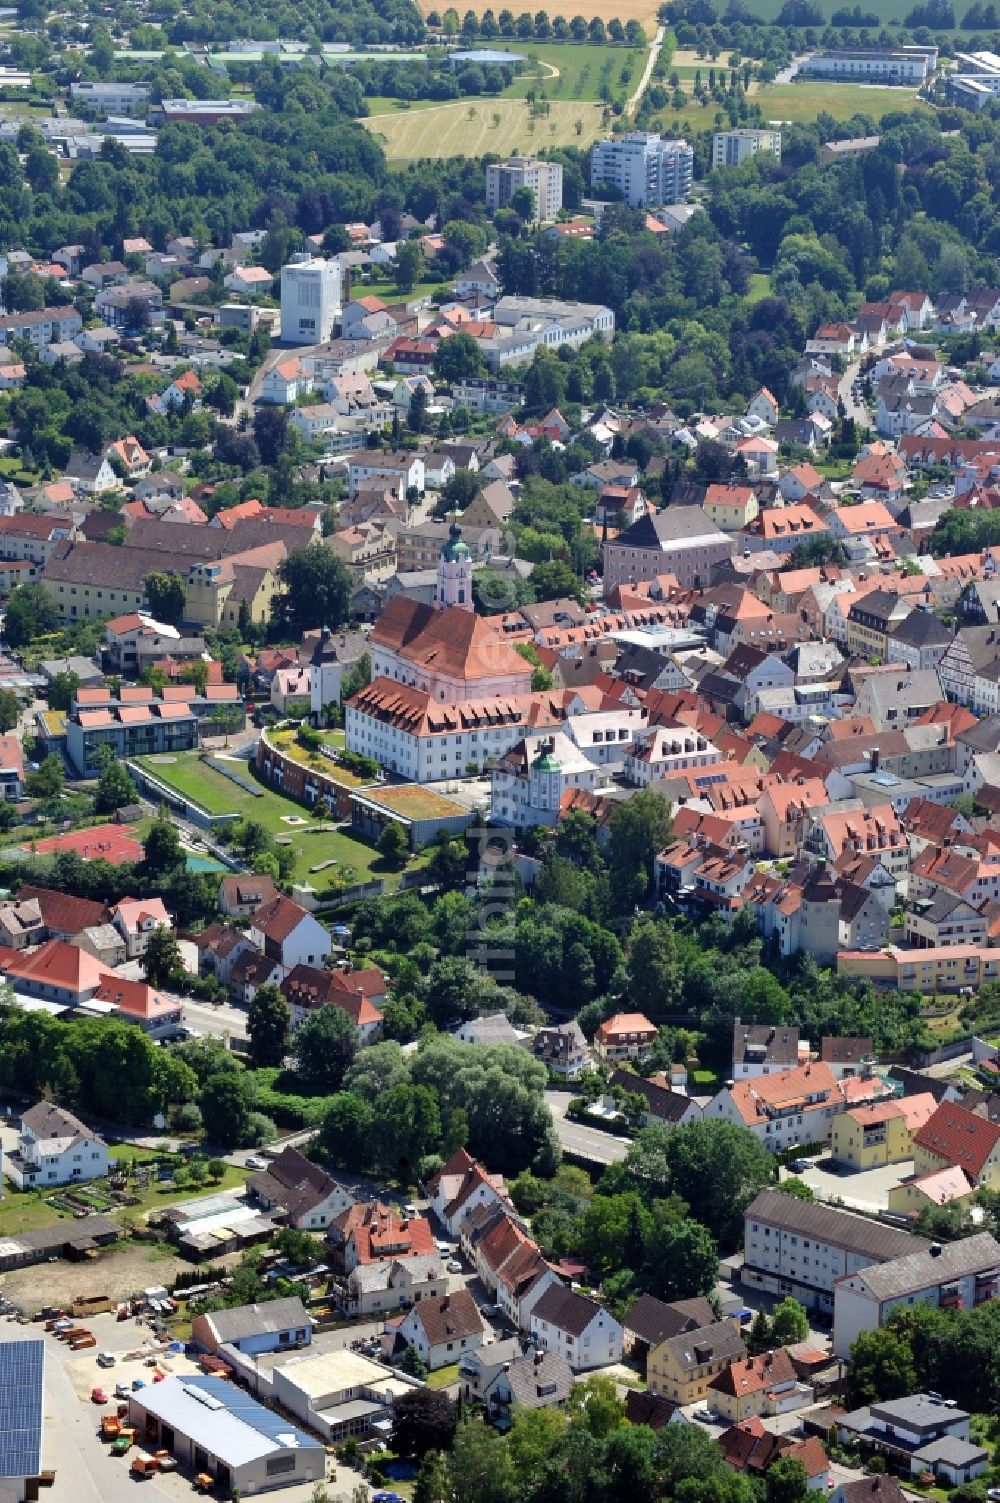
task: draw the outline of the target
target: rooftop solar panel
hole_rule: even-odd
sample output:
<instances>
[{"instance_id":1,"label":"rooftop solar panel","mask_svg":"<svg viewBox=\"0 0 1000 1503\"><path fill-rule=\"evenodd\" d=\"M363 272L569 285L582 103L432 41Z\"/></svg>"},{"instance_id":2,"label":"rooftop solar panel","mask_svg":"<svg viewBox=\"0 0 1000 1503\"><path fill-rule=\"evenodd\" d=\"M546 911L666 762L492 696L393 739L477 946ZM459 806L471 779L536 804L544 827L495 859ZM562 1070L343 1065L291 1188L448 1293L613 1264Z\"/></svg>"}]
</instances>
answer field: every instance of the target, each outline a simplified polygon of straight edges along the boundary
<instances>
[{"instance_id":1,"label":"rooftop solar panel","mask_svg":"<svg viewBox=\"0 0 1000 1503\"><path fill-rule=\"evenodd\" d=\"M41 1450L43 1409L44 1342L39 1339L0 1342L0 1477L36 1477L41 1469Z\"/></svg>"}]
</instances>

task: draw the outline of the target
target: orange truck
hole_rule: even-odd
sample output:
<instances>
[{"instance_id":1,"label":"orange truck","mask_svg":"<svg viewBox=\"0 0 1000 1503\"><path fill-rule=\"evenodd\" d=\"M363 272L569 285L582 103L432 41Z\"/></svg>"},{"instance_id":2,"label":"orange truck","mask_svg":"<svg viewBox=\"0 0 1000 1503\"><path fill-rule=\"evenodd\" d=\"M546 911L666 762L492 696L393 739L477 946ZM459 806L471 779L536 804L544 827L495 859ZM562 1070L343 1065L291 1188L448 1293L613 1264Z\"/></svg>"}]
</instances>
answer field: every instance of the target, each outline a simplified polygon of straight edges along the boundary
<instances>
[{"instance_id":1,"label":"orange truck","mask_svg":"<svg viewBox=\"0 0 1000 1503\"><path fill-rule=\"evenodd\" d=\"M101 1427L102 1438L109 1441L118 1438L121 1432L121 1420L117 1414L111 1414L109 1413L102 1416Z\"/></svg>"},{"instance_id":2,"label":"orange truck","mask_svg":"<svg viewBox=\"0 0 1000 1503\"><path fill-rule=\"evenodd\" d=\"M69 1341L70 1350L76 1352L84 1349L96 1347L97 1343L96 1338L92 1333L84 1332Z\"/></svg>"},{"instance_id":3,"label":"orange truck","mask_svg":"<svg viewBox=\"0 0 1000 1503\"><path fill-rule=\"evenodd\" d=\"M131 1474L137 1478L144 1478L154 1475L160 1466L156 1456L140 1453L133 1460L130 1468Z\"/></svg>"}]
</instances>

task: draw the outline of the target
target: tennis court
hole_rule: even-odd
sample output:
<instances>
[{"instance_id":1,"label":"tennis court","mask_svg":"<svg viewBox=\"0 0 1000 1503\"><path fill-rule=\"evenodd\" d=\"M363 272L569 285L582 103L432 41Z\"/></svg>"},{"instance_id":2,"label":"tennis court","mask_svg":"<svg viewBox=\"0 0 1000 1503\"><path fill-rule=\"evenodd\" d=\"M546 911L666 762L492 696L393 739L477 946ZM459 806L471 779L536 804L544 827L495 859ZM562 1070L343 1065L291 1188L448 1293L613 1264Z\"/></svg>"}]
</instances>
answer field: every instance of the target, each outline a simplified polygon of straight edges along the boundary
<instances>
[{"instance_id":1,"label":"tennis court","mask_svg":"<svg viewBox=\"0 0 1000 1503\"><path fill-rule=\"evenodd\" d=\"M135 828L108 823L24 844L23 850L31 850L40 855L55 855L65 852L72 852L80 856L84 861L105 860L116 866L129 862L142 861L145 848L135 836Z\"/></svg>"}]
</instances>

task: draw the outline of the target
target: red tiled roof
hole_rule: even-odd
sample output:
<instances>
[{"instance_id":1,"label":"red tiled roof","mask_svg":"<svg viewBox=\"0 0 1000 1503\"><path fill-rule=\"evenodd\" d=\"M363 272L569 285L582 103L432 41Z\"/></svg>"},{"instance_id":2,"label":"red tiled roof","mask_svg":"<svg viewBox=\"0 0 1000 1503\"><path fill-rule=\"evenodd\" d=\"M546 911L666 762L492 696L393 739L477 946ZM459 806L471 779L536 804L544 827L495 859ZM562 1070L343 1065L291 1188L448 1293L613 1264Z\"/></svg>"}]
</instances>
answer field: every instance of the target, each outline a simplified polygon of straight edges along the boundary
<instances>
[{"instance_id":1,"label":"red tiled roof","mask_svg":"<svg viewBox=\"0 0 1000 1503\"><path fill-rule=\"evenodd\" d=\"M939 1106L927 1122L913 1137L913 1142L935 1156L976 1176L980 1175L984 1167L1000 1141L1000 1125L978 1116L955 1104L945 1104Z\"/></svg>"}]
</instances>

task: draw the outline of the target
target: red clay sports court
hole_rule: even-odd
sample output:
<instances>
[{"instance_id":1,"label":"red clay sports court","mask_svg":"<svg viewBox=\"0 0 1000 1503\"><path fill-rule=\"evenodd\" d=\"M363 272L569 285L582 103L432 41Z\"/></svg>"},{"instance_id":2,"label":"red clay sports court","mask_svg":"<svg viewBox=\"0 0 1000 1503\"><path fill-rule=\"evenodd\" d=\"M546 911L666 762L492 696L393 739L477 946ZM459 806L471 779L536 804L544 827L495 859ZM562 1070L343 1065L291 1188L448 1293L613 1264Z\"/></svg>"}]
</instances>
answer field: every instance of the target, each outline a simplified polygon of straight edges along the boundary
<instances>
[{"instance_id":1,"label":"red clay sports court","mask_svg":"<svg viewBox=\"0 0 1000 1503\"><path fill-rule=\"evenodd\" d=\"M140 861L144 855L144 846L135 837L134 827L120 826L109 823L40 840L34 843L34 851L40 855L54 855L71 851L86 861L105 860L114 865ZM23 848L30 850L30 843Z\"/></svg>"}]
</instances>

